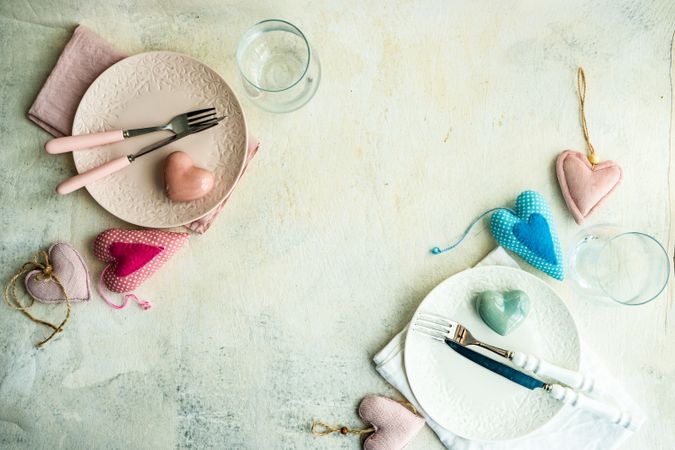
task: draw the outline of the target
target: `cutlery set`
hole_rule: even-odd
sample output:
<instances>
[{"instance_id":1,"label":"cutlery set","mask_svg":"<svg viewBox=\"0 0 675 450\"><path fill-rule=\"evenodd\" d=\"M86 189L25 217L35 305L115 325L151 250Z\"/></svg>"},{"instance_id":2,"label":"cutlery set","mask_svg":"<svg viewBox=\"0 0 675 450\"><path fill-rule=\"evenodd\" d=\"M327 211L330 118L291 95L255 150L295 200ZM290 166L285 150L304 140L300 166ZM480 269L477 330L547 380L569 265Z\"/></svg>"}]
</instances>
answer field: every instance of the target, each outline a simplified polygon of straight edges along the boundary
<instances>
[{"instance_id":1,"label":"cutlery set","mask_svg":"<svg viewBox=\"0 0 675 450\"><path fill-rule=\"evenodd\" d=\"M434 314L419 312L412 322L412 330L444 343L463 357L505 378L530 390L543 389L553 398L574 407L583 409L605 418L617 425L629 429L634 429L636 425L630 412L587 396L605 394L593 378L581 373L557 366L535 356L520 352L503 349L483 342L475 338L466 327L450 319ZM556 381L552 383L547 383L510 366L497 361L473 350L469 346L481 347L509 361L516 367Z\"/></svg>"},{"instance_id":2,"label":"cutlery set","mask_svg":"<svg viewBox=\"0 0 675 450\"><path fill-rule=\"evenodd\" d=\"M68 194L106 176L123 169L140 157L171 143L193 134L202 132L215 126L226 117L217 117L215 108L206 108L177 115L165 124L152 127L124 130L118 130L82 135L61 137L48 141L45 146L47 153L56 154L87 149L114 143L145 134L160 131L171 131L173 135L143 148L135 153L118 157L64 181L57 186L56 192L61 195Z\"/></svg>"}]
</instances>

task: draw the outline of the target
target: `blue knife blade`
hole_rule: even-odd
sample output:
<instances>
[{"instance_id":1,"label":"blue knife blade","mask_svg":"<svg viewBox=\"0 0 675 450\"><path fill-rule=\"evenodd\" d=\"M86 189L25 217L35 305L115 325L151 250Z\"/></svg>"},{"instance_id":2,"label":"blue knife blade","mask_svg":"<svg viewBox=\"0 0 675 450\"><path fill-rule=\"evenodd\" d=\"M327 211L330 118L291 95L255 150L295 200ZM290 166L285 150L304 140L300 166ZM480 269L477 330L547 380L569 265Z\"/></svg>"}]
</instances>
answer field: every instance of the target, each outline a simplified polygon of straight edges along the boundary
<instances>
[{"instance_id":1,"label":"blue knife blade","mask_svg":"<svg viewBox=\"0 0 675 450\"><path fill-rule=\"evenodd\" d=\"M445 339L446 344L452 348L457 353L471 361L507 379L531 390L545 387L545 383L504 364L503 364L459 344L449 339Z\"/></svg>"}]
</instances>

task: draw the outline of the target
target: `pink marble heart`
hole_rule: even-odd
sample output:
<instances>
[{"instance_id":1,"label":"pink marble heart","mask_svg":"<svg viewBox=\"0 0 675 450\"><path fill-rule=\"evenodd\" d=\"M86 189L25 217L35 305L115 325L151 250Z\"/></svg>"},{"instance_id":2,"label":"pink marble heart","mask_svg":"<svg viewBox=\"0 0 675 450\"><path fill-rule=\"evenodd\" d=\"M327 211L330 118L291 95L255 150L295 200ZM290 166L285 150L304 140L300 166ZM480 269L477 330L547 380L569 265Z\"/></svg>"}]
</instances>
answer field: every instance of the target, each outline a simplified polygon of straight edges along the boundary
<instances>
[{"instance_id":1,"label":"pink marble heart","mask_svg":"<svg viewBox=\"0 0 675 450\"><path fill-rule=\"evenodd\" d=\"M358 411L361 418L372 425L376 431L363 442L363 450L400 450L410 442L424 426L425 420L412 412L401 404L388 398L374 395L368 395L361 401Z\"/></svg>"},{"instance_id":2,"label":"pink marble heart","mask_svg":"<svg viewBox=\"0 0 675 450\"><path fill-rule=\"evenodd\" d=\"M557 176L564 199L577 224L583 223L584 219L591 215L616 188L622 179L622 170L617 164L611 161L604 161L594 166L590 164L585 154L567 149L558 156L556 166Z\"/></svg>"},{"instance_id":3,"label":"pink marble heart","mask_svg":"<svg viewBox=\"0 0 675 450\"><path fill-rule=\"evenodd\" d=\"M50 262L52 266L53 273L63 285L71 302L77 302L87 301L91 298L89 274L87 267L81 255L73 247L66 243L56 243L51 246L48 251ZM27 291L35 300L45 303L56 303L65 301L63 292L56 282L50 279L42 279L40 270L32 270L25 276L25 286Z\"/></svg>"},{"instance_id":4,"label":"pink marble heart","mask_svg":"<svg viewBox=\"0 0 675 450\"><path fill-rule=\"evenodd\" d=\"M205 196L214 188L215 180L213 173L205 169L195 167L192 160L188 154L184 152L178 151L171 154L165 159L164 172L165 187L167 195L171 200L182 202L196 200Z\"/></svg>"}]
</instances>

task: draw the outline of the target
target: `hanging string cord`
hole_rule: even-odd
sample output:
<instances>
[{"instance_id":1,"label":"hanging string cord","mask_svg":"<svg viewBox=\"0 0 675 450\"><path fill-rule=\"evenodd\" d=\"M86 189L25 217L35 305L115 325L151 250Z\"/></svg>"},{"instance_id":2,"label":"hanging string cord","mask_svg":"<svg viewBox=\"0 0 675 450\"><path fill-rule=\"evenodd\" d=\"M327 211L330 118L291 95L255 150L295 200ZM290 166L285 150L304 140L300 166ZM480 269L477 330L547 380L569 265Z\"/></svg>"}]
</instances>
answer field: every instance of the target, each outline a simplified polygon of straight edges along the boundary
<instances>
[{"instance_id":1,"label":"hanging string cord","mask_svg":"<svg viewBox=\"0 0 675 450\"><path fill-rule=\"evenodd\" d=\"M585 141L587 145L589 162L595 166L599 161L594 148L590 141L590 140L585 113L586 81L585 73L582 67L579 67L577 71L577 84L580 107L581 123Z\"/></svg>"},{"instance_id":2,"label":"hanging string cord","mask_svg":"<svg viewBox=\"0 0 675 450\"><path fill-rule=\"evenodd\" d=\"M106 303L110 306L116 309L121 309L125 308L130 300L135 300L142 309L147 310L151 308L152 304L148 301L140 299L133 293L126 293L123 297L122 304L118 305L108 298L104 291L104 275L109 269L111 265L107 265L102 271L99 278L98 290L99 294Z\"/></svg>"},{"instance_id":3,"label":"hanging string cord","mask_svg":"<svg viewBox=\"0 0 675 450\"><path fill-rule=\"evenodd\" d=\"M375 431L374 427L359 429L351 429L345 426L333 426L321 421L314 421L311 426L311 433L316 436L326 436L335 433L339 433L343 435L353 434L356 435L360 435L370 433ZM395 400L407 408L416 415L419 415L414 405L406 401L401 401Z\"/></svg>"},{"instance_id":4,"label":"hanging string cord","mask_svg":"<svg viewBox=\"0 0 675 450\"><path fill-rule=\"evenodd\" d=\"M513 210L506 208L498 207L500 208L494 208L486 211L481 214L470 223L461 236L461 237L447 247L443 249L437 247L431 248L431 253L436 254L440 254L451 250L459 245L466 238L473 227L482 219L486 216L490 214L499 210L505 210L515 214Z\"/></svg>"},{"instance_id":5,"label":"hanging string cord","mask_svg":"<svg viewBox=\"0 0 675 450\"><path fill-rule=\"evenodd\" d=\"M339 427L332 426L321 421L313 421L311 428L311 433L316 436L325 436L329 435L333 433L339 433L343 435L351 434L360 435L370 433L376 430L374 428L356 429L351 429L345 426Z\"/></svg>"},{"instance_id":6,"label":"hanging string cord","mask_svg":"<svg viewBox=\"0 0 675 450\"><path fill-rule=\"evenodd\" d=\"M52 329L51 335L36 344L37 347L41 347L54 337L57 333L61 332L68 321L70 317L71 309L71 303L67 291L59 279L53 272L53 268L50 262L47 252L42 251L33 256L33 261L25 263L22 267L10 280L5 287L3 296L5 303L12 308L19 311L34 322ZM34 300L32 296L27 304L23 304L18 298L16 284L18 279L33 270L38 270L41 272L36 275L36 279L40 281L52 281L58 285L62 292L66 303L66 314L64 319L58 326L46 321L36 318L27 310L34 305ZM41 254L44 262L40 262L39 257Z\"/></svg>"}]
</instances>

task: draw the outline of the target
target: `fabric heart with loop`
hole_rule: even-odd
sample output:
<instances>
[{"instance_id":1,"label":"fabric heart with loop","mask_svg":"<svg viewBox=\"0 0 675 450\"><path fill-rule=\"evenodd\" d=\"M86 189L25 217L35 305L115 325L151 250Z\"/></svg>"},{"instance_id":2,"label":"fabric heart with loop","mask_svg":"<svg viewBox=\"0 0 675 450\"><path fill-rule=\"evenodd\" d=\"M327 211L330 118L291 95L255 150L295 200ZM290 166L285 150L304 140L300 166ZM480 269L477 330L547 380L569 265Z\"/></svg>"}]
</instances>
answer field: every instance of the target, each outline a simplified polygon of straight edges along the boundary
<instances>
[{"instance_id":1,"label":"fabric heart with loop","mask_svg":"<svg viewBox=\"0 0 675 450\"><path fill-rule=\"evenodd\" d=\"M568 208L577 223L582 224L585 219L598 209L603 202L612 194L620 183L623 175L621 167L613 161L600 161L595 149L590 140L585 112L586 86L586 78L583 68L579 67L577 71L577 86L580 108L580 120L584 138L587 148L587 156L575 150L565 150L558 157L556 163L556 173L562 194Z\"/></svg>"},{"instance_id":2,"label":"fabric heart with loop","mask_svg":"<svg viewBox=\"0 0 675 450\"><path fill-rule=\"evenodd\" d=\"M58 243L51 246L48 251L41 251L34 255L32 261L25 263L8 282L4 290L4 302L13 309L17 310L34 322L49 328L51 332L48 336L36 344L39 349L62 331L69 320L71 315L71 302L88 301L90 297L89 284L89 273L82 257L73 247L65 243ZM44 303L66 303L66 315L58 325L34 316L29 310L34 304L35 300ZM24 304L19 298L16 285L18 280L25 275L25 288L30 297L30 301Z\"/></svg>"},{"instance_id":3,"label":"fabric heart with loop","mask_svg":"<svg viewBox=\"0 0 675 450\"><path fill-rule=\"evenodd\" d=\"M136 295L130 292L137 288L158 270L183 246L189 237L189 233L178 233L159 230L140 230L108 229L97 236L94 243L94 253L97 258L107 264L100 274L98 287L99 293L105 302L110 306L116 309L124 309L130 300L136 301L141 309L148 310L153 305L148 301L139 299ZM121 304L114 303L105 293L104 287L113 292L124 294Z\"/></svg>"},{"instance_id":4,"label":"fabric heart with loop","mask_svg":"<svg viewBox=\"0 0 675 450\"><path fill-rule=\"evenodd\" d=\"M413 405L404 401L396 401L385 397L374 395L368 395L360 402L358 410L360 418L372 426L367 428L351 429L345 426L333 426L321 421L313 421L310 431L316 436L325 436L335 433L346 435L353 434L358 436L373 433L363 441L363 450L400 450L408 444L424 426L425 420L418 413Z\"/></svg>"},{"instance_id":5,"label":"fabric heart with loop","mask_svg":"<svg viewBox=\"0 0 675 450\"><path fill-rule=\"evenodd\" d=\"M534 191L529 190L519 194L516 200L514 209L502 207L495 208L485 211L470 223L458 240L444 248L435 247L430 251L436 255L452 250L464 241L473 227L486 216L491 215L490 230L495 240L502 246L514 252L535 268L558 280L564 280L564 269L559 240L556 232L550 207L542 195Z\"/></svg>"}]
</instances>

